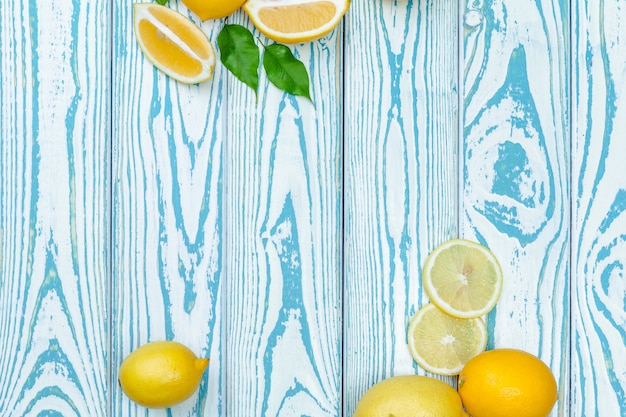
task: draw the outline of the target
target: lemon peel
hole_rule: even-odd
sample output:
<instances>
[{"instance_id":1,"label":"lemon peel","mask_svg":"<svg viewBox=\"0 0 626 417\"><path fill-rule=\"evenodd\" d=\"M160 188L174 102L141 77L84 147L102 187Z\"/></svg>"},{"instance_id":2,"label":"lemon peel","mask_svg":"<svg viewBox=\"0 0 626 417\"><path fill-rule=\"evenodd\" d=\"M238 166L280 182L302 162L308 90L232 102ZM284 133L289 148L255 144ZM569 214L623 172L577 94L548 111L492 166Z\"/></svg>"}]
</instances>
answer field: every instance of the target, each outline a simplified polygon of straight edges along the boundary
<instances>
[{"instance_id":1,"label":"lemon peel","mask_svg":"<svg viewBox=\"0 0 626 417\"><path fill-rule=\"evenodd\" d=\"M449 385L432 377L412 375L390 377L379 382L365 392L358 402L353 417L386 417L393 416L430 417L434 416L461 417L466 416L458 393Z\"/></svg>"},{"instance_id":2,"label":"lemon peel","mask_svg":"<svg viewBox=\"0 0 626 417\"><path fill-rule=\"evenodd\" d=\"M130 399L143 406L151 408L166 408L182 402L194 394L197 390L203 374L209 363L209 358L199 358L187 347L180 343L172 341L155 341L143 345L132 352L124 359L119 369L118 380L122 389Z\"/></svg>"},{"instance_id":3,"label":"lemon peel","mask_svg":"<svg viewBox=\"0 0 626 417\"><path fill-rule=\"evenodd\" d=\"M240 8L245 2L245 0L182 0L183 4L194 13L202 20L217 19L226 17L230 15Z\"/></svg>"}]
</instances>

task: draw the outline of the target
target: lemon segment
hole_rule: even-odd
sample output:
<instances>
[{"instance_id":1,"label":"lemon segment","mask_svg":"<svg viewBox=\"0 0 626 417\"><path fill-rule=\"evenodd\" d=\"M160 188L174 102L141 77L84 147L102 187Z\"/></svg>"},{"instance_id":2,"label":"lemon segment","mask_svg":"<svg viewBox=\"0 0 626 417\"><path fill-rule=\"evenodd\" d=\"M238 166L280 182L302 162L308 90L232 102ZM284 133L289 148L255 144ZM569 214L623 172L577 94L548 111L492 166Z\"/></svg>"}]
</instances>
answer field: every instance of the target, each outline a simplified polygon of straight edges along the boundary
<instances>
[{"instance_id":1,"label":"lemon segment","mask_svg":"<svg viewBox=\"0 0 626 417\"><path fill-rule=\"evenodd\" d=\"M134 28L137 41L146 58L156 67L171 77L183 83L193 84L206 81L212 78L215 65L215 50L205 33L195 24L185 16L167 7L154 3L134 3Z\"/></svg>"},{"instance_id":2,"label":"lemon segment","mask_svg":"<svg viewBox=\"0 0 626 417\"><path fill-rule=\"evenodd\" d=\"M291 43L298 43L311 41L319 38L331 32L339 23L341 19L348 9L350 4L350 0L249 0L242 6L252 21L259 30L268 37L278 42Z\"/></svg>"},{"instance_id":3,"label":"lemon segment","mask_svg":"<svg viewBox=\"0 0 626 417\"><path fill-rule=\"evenodd\" d=\"M191 396L197 390L203 374L210 360L206 358L199 358L187 347L179 343L171 341L157 341L143 345L129 354L120 365L118 379L121 388L130 399L143 406L153 408L163 408L170 407L183 401Z\"/></svg>"},{"instance_id":4,"label":"lemon segment","mask_svg":"<svg viewBox=\"0 0 626 417\"><path fill-rule=\"evenodd\" d=\"M489 249L478 243L462 239L452 239L440 245L432 251L426 259L423 271L423 280L424 288L431 301L447 314L460 318L473 318L485 315L494 307L500 296L503 280L502 270L496 258Z\"/></svg>"},{"instance_id":5,"label":"lemon segment","mask_svg":"<svg viewBox=\"0 0 626 417\"><path fill-rule=\"evenodd\" d=\"M203 21L211 19L218 19L226 17L232 14L242 6L245 0L182 0L183 4L199 17Z\"/></svg>"},{"instance_id":6,"label":"lemon segment","mask_svg":"<svg viewBox=\"0 0 626 417\"><path fill-rule=\"evenodd\" d=\"M444 313L433 304L425 304L410 321L407 334L407 339L410 352L415 361L425 370L441 375L457 375L469 360L485 350L487 342L488 334L485 323L482 318L464 319L455 318Z\"/></svg>"}]
</instances>

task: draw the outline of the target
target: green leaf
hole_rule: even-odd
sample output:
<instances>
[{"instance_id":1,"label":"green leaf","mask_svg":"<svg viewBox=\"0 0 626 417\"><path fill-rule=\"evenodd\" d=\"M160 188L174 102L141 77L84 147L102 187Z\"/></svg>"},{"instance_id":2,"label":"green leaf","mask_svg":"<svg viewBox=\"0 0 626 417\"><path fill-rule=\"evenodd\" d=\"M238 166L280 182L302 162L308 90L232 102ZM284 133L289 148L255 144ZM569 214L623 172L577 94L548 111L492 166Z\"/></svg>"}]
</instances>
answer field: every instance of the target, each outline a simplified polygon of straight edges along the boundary
<instances>
[{"instance_id":1,"label":"green leaf","mask_svg":"<svg viewBox=\"0 0 626 417\"><path fill-rule=\"evenodd\" d=\"M243 26L235 24L226 24L219 33L217 41L220 52L220 60L224 65L234 76L254 90L256 95L258 90L260 57L259 49L255 41L251 32Z\"/></svg>"},{"instance_id":2,"label":"green leaf","mask_svg":"<svg viewBox=\"0 0 626 417\"><path fill-rule=\"evenodd\" d=\"M291 94L305 97L311 100L309 89L309 77L305 65L295 57L287 46L276 43L264 47L265 51L263 55L263 66L271 83L282 90Z\"/></svg>"},{"instance_id":3,"label":"green leaf","mask_svg":"<svg viewBox=\"0 0 626 417\"><path fill-rule=\"evenodd\" d=\"M158 4L163 5L167 4L169 0L156 0L156 1Z\"/></svg>"}]
</instances>

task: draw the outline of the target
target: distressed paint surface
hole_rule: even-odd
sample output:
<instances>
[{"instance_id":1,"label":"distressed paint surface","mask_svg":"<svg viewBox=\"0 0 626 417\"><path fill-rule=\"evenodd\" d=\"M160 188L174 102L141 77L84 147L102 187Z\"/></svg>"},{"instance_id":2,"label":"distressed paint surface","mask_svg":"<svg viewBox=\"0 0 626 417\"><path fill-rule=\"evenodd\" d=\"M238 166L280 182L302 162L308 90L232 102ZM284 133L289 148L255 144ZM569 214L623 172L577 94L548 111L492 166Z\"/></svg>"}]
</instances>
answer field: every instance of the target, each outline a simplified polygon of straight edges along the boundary
<instances>
[{"instance_id":1,"label":"distressed paint surface","mask_svg":"<svg viewBox=\"0 0 626 417\"><path fill-rule=\"evenodd\" d=\"M618 1L605 1L579 5L573 10L573 21L578 29L573 38L573 50L572 103L574 112L572 154L572 346L571 415L592 416L626 415L626 256L626 181L624 165L626 154L626 88L626 64L623 58L626 52L626 3Z\"/></svg>"},{"instance_id":2,"label":"distressed paint surface","mask_svg":"<svg viewBox=\"0 0 626 417\"><path fill-rule=\"evenodd\" d=\"M312 102L281 93L262 75L258 98L218 63L214 80L201 85L183 86L160 73L143 57L134 40L130 3L101 1L53 3L0 0L0 297L0 416L350 416L360 395L375 382L395 374L427 374L410 359L405 336L408 320L428 300L420 285L422 262L434 246L455 235L477 240L492 248L505 271L505 287L496 309L488 315L489 347L514 346L533 352L549 364L559 381L560 399L551 416L614 416L626 414L626 185L622 160L626 158L624 107L626 6L623 1L503 0L354 2L339 28L318 41L290 47L310 73ZM117 369L123 357L142 343L173 338L212 360L196 395L170 410L147 410L130 402L116 385ZM215 44L224 20L201 22L179 1L168 4L195 20ZM241 10L227 20L255 29ZM254 31L258 44L271 41Z\"/></svg>"},{"instance_id":3,"label":"distressed paint surface","mask_svg":"<svg viewBox=\"0 0 626 417\"><path fill-rule=\"evenodd\" d=\"M343 380L344 416L351 416L359 398L371 385L389 376L425 372L417 367L410 355L406 341L406 331L409 320L427 299L421 287L421 266L430 250L440 243L456 235L457 197L457 38L458 7L452 2L410 2L399 3L355 2L348 13L345 46L345 105L347 109L359 109L345 114L344 159L344 321ZM364 73L368 82L361 81Z\"/></svg>"},{"instance_id":4,"label":"distressed paint surface","mask_svg":"<svg viewBox=\"0 0 626 417\"><path fill-rule=\"evenodd\" d=\"M226 277L224 302L228 316L223 324L226 350L224 366L228 371L225 377L226 403L225 415L310 416L338 416L341 412L341 270L341 219L342 165L341 156L342 108L340 86L341 31L337 30L319 41L292 47L293 52L305 65L311 77L311 101L286 94L270 84L262 70L258 102L251 90L229 76L228 102L230 107L224 145L225 169L224 225ZM253 27L239 14L239 23Z\"/></svg>"},{"instance_id":5,"label":"distressed paint surface","mask_svg":"<svg viewBox=\"0 0 626 417\"><path fill-rule=\"evenodd\" d=\"M464 89L462 223L463 235L491 248L500 261L505 278L501 297L496 307L487 317L491 337L489 347L515 347L534 353L550 366L557 379L560 399L551 415L567 415L569 394L570 316L570 252L569 115L569 38L569 9L559 2L538 2L532 5L513 1L494 1L478 6L470 1L464 13L482 17L471 24L465 23L464 48L465 54Z\"/></svg>"},{"instance_id":6,"label":"distressed paint surface","mask_svg":"<svg viewBox=\"0 0 626 417\"><path fill-rule=\"evenodd\" d=\"M111 174L107 116L109 95L108 9L103 1L90 4L77 2L47 3L1 1L0 25L1 76L0 117L0 416L45 415L83 416L88 415L106 415L110 389L109 372L110 366L109 291L108 184Z\"/></svg>"},{"instance_id":7,"label":"distressed paint surface","mask_svg":"<svg viewBox=\"0 0 626 417\"><path fill-rule=\"evenodd\" d=\"M196 395L167 411L146 409L131 402L116 384L112 388L112 415L174 415L179 416L218 415L223 411L222 362L224 347L221 338L223 309L222 298L224 264L222 255L223 137L226 85L222 67L216 67L215 82L198 85L179 84L154 68L135 45L132 8L125 3L116 3L114 7L113 40L112 95L112 144L113 150L111 192L112 208L111 297L112 379L117 380L117 368L125 356L144 343L157 340L175 340L189 346L197 355L212 358ZM208 22L201 27L215 43L220 22ZM183 5L180 12L188 13Z\"/></svg>"}]
</instances>

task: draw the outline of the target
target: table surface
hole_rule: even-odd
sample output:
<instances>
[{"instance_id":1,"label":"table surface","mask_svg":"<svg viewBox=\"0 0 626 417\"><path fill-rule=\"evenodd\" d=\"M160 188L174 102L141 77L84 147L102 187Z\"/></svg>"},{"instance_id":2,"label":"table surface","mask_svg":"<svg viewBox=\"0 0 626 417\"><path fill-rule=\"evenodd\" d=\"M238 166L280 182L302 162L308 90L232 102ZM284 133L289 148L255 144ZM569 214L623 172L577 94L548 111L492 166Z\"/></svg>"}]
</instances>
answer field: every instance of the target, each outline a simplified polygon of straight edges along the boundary
<instances>
[{"instance_id":1,"label":"table surface","mask_svg":"<svg viewBox=\"0 0 626 417\"><path fill-rule=\"evenodd\" d=\"M289 46L310 73L312 102L280 92L262 74L258 98L218 62L213 81L191 86L177 83L156 70L141 54L132 31L132 3L117 0L61 1L0 0L0 274L0 416L351 416L358 398L375 382L395 374L428 374L412 361L406 342L407 322L428 299L420 283L422 262L435 246L455 236L475 240L493 249L506 278L500 302L488 316L489 348L516 347L536 354L550 366L558 381L560 399L550 416L626 416L626 54L626 4L623 0L450 1L355 0L338 29L318 41ZM118 365L129 352L147 341L173 339L212 359L197 395L170 410L147 410L128 401L116 383ZM213 43L226 21L255 29L241 10L225 20L201 22L177 0L169 4L199 23ZM259 44L271 41L255 31Z\"/></svg>"}]
</instances>

